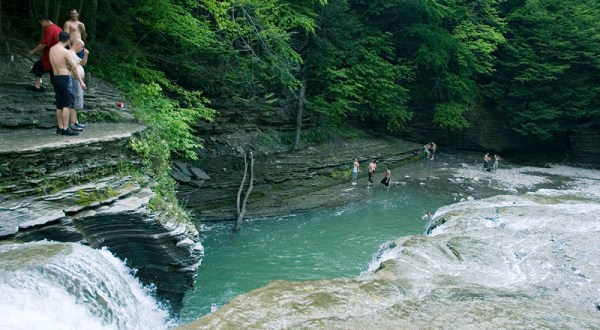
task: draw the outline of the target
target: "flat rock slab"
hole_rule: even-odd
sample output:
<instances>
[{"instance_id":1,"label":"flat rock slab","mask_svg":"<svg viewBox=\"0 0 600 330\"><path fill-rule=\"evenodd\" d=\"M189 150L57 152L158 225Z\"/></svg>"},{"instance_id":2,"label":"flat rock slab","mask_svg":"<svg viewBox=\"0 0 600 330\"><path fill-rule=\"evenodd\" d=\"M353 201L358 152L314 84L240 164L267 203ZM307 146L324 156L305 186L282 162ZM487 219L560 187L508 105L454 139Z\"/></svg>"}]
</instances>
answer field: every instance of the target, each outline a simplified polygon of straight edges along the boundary
<instances>
[{"instance_id":1,"label":"flat rock slab","mask_svg":"<svg viewBox=\"0 0 600 330\"><path fill-rule=\"evenodd\" d=\"M56 134L55 129L46 130L42 129L32 129L0 132L0 154L13 153L24 153L37 152L49 149L59 149L65 146L82 145L86 145L91 143L118 140L131 137L134 134L144 130L145 126L139 124L127 123L90 123L80 135L76 136L65 136Z\"/></svg>"}]
</instances>

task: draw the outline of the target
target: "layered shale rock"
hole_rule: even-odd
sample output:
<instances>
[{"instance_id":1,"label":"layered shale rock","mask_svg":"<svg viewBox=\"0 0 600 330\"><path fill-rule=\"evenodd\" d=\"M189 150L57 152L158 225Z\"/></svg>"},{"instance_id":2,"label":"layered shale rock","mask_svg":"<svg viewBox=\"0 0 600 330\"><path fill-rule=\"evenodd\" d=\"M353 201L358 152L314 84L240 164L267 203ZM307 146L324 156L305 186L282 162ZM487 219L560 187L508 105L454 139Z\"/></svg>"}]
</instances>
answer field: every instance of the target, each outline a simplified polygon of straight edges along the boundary
<instances>
[{"instance_id":1,"label":"layered shale rock","mask_svg":"<svg viewBox=\"0 0 600 330\"><path fill-rule=\"evenodd\" d=\"M184 293L194 284L196 272L203 255L198 233L187 217L176 205L172 205L151 191L152 182L148 179L132 178L118 173L128 173L128 169L141 166L141 162L128 146L131 138L146 128L135 123L128 107L117 107L117 102L125 101L115 88L97 79L87 77L89 89L85 95L85 109L79 111L79 119L88 123L84 132L78 136L62 136L55 133L56 119L52 86L44 81L45 92L37 93L26 89L34 83L29 68L33 62L27 58L16 55L14 63L0 57L0 240L22 242L45 240L80 243L96 248L106 248L136 271L136 275L144 284L155 286L158 297L175 313L179 310Z\"/></svg>"}]
</instances>

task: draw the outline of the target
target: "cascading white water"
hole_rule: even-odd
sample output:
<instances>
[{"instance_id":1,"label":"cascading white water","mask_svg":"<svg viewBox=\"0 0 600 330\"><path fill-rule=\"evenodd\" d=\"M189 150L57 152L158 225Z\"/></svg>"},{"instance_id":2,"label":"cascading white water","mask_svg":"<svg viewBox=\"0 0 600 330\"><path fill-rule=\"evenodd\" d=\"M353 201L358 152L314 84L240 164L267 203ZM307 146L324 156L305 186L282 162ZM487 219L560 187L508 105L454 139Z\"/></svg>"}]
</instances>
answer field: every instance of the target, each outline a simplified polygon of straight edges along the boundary
<instances>
[{"instance_id":1,"label":"cascading white water","mask_svg":"<svg viewBox=\"0 0 600 330\"><path fill-rule=\"evenodd\" d=\"M33 243L0 245L0 329L166 329L169 325L169 314L152 298L150 289L144 288L122 261L116 258L108 250L96 250L78 244L41 241Z\"/></svg>"},{"instance_id":2,"label":"cascading white water","mask_svg":"<svg viewBox=\"0 0 600 330\"><path fill-rule=\"evenodd\" d=\"M600 323L600 265L598 259L600 250L600 171L557 166L546 168L516 168L491 174L481 172L480 168L466 165L455 170L454 178L447 179L450 185L460 181L464 188L490 186L500 187L509 193L479 200L468 200L440 208L434 214L434 228L429 236L406 236L384 244L369 266L369 270L357 278L299 282L277 281L236 298L220 309L180 328L185 329L204 329L244 327L266 329L300 328L305 329L426 329L534 329L547 328L588 329L597 328ZM546 189L543 185L554 185L556 189Z\"/></svg>"}]
</instances>

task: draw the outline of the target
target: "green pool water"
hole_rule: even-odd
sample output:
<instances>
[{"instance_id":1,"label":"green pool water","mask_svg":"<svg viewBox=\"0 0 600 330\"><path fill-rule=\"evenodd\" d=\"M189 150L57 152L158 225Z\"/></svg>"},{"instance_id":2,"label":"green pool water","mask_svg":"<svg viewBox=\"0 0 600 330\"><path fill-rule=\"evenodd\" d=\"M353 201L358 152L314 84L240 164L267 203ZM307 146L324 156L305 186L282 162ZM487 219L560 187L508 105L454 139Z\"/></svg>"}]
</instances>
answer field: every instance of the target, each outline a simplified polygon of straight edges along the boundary
<instances>
[{"instance_id":1,"label":"green pool water","mask_svg":"<svg viewBox=\"0 0 600 330\"><path fill-rule=\"evenodd\" d=\"M423 214L453 201L452 194L433 187L440 185L425 184L416 177L431 175L429 164L415 164L402 169L403 174L397 173L396 180L406 181L405 185L393 186L389 190L379 185L369 189L362 185L353 186L349 184L340 186L339 192L353 196L353 202L343 207L306 214L245 222L238 233L232 233L232 224L206 224L202 231L205 257L198 271L196 287L186 295L180 317L182 322L194 320L225 304L234 297L260 287L274 280L302 281L356 276L366 271L372 258L384 242L406 235L420 235L424 233L427 223L420 218ZM403 178L404 174L410 174L411 178ZM444 180L437 179L436 184Z\"/></svg>"}]
</instances>

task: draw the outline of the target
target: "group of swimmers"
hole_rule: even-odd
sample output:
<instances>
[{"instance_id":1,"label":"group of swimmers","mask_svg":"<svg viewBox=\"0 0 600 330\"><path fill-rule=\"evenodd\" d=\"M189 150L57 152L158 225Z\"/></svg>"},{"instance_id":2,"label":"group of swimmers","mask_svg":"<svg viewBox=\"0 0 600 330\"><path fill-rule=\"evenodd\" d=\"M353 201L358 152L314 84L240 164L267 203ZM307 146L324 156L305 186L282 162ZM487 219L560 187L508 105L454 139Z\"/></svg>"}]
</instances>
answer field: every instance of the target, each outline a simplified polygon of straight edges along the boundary
<instances>
[{"instance_id":1,"label":"group of swimmers","mask_svg":"<svg viewBox=\"0 0 600 330\"><path fill-rule=\"evenodd\" d=\"M43 50L41 59L34 64L31 71L35 76L35 85L29 88L35 92L43 92L42 77L44 73L49 73L51 83L54 89L56 101L57 134L72 136L81 133L86 126L78 122L76 109L83 109L83 92L87 87L83 80L85 73L83 67L87 62L89 52L85 47L86 32L84 24L78 20L79 15L77 9L71 9L69 13L70 19L66 21L62 29L52 22L47 15L42 15L37 19L44 31L39 44L28 52L30 56L35 53Z\"/></svg>"}]
</instances>

